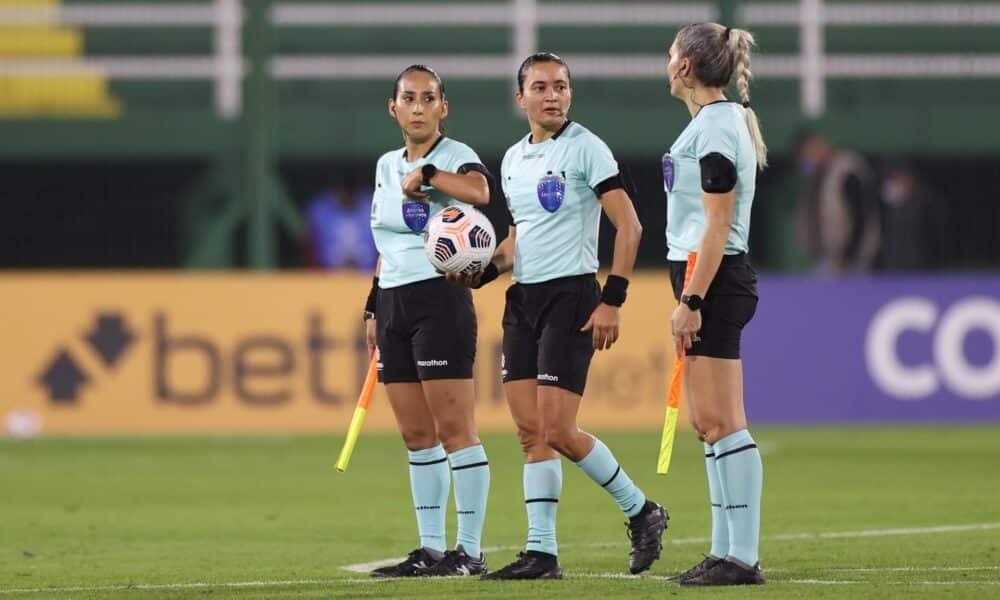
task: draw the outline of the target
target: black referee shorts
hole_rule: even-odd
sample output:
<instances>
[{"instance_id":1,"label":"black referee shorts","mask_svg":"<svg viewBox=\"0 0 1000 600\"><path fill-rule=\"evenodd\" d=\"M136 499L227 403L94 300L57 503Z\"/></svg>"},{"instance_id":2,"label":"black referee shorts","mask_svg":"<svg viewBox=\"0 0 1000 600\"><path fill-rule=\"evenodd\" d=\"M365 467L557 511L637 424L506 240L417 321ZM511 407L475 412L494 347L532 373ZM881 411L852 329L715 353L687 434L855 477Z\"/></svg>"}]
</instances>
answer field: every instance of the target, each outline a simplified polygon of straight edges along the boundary
<instances>
[{"instance_id":1,"label":"black referee shorts","mask_svg":"<svg viewBox=\"0 0 1000 600\"><path fill-rule=\"evenodd\" d=\"M757 275L745 253L734 255L725 255L702 303L702 328L698 334L700 341L695 341L687 351L687 355L693 355L732 359L740 359L740 341L743 328L754 316L758 300ZM674 294L678 301L683 290L686 261L668 261Z\"/></svg>"},{"instance_id":2,"label":"black referee shorts","mask_svg":"<svg viewBox=\"0 0 1000 600\"><path fill-rule=\"evenodd\" d=\"M392 288L379 290L377 301L377 344L379 353L378 378L381 383L400 383L442 379L472 379L477 337L477 320L470 290L449 283L443 278L435 278Z\"/></svg>"},{"instance_id":3,"label":"black referee shorts","mask_svg":"<svg viewBox=\"0 0 1000 600\"><path fill-rule=\"evenodd\" d=\"M502 378L504 382L526 379L536 379L538 385L555 386L583 395L590 363L594 352L591 331L580 332L600 302L601 289L593 273L532 284L514 284L506 291L506 305L502 323L503 333Z\"/></svg>"}]
</instances>

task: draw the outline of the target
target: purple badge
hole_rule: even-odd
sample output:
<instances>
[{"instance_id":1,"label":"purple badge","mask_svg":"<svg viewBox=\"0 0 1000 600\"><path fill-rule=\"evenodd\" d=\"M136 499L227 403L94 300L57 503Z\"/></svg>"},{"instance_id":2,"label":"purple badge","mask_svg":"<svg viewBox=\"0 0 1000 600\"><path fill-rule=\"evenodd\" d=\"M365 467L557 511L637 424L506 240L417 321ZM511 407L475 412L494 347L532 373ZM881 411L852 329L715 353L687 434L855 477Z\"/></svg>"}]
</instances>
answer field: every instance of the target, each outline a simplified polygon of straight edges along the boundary
<instances>
[{"instance_id":1,"label":"purple badge","mask_svg":"<svg viewBox=\"0 0 1000 600\"><path fill-rule=\"evenodd\" d=\"M662 160L662 174L665 188L672 193L675 179L675 164L673 159L668 152L663 155Z\"/></svg>"},{"instance_id":2,"label":"purple badge","mask_svg":"<svg viewBox=\"0 0 1000 600\"><path fill-rule=\"evenodd\" d=\"M402 204L402 213L403 219L406 224L412 231L417 232L423 231L429 218L429 206L426 202L416 201L407 201Z\"/></svg>"},{"instance_id":3,"label":"purple badge","mask_svg":"<svg viewBox=\"0 0 1000 600\"><path fill-rule=\"evenodd\" d=\"M537 193L538 199L543 208L552 214L559 209L564 200L565 188L565 182L563 178L550 173L539 180L537 187Z\"/></svg>"}]
</instances>

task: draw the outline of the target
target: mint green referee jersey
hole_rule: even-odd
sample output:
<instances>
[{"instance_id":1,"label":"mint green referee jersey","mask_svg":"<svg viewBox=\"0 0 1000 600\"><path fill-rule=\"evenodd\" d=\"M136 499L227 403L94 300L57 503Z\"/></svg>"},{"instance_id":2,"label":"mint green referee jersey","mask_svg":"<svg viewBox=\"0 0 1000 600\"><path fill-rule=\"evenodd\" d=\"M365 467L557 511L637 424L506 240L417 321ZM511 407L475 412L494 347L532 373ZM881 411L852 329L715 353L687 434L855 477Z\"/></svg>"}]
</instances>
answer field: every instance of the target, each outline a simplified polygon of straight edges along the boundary
<instances>
[{"instance_id":1,"label":"mint green referee jersey","mask_svg":"<svg viewBox=\"0 0 1000 600\"><path fill-rule=\"evenodd\" d=\"M530 143L530 133L508 149L501 164L501 182L516 232L513 280L520 283L536 283L558 278L597 272L599 266L597 254L601 207L595 187L619 175L619 167L610 149L600 138L578 123L567 121L563 128L549 140L535 144Z\"/></svg>"},{"instance_id":2,"label":"mint green referee jersey","mask_svg":"<svg viewBox=\"0 0 1000 600\"><path fill-rule=\"evenodd\" d=\"M439 170L456 173L463 173L474 170L490 176L476 153L468 146L455 140L442 136L424 156L414 161L409 161L404 147L386 153L378 161L376 168L375 187L371 209L371 228L381 260L379 288L387 289L442 276L435 270L424 254L425 227L418 231L412 230L404 220L403 213L404 204L411 201L402 191L401 183L404 177L415 169L427 164L434 164ZM428 214L432 216L444 208L459 201L435 189L423 188L428 193Z\"/></svg>"},{"instance_id":3,"label":"mint green referee jersey","mask_svg":"<svg viewBox=\"0 0 1000 600\"><path fill-rule=\"evenodd\" d=\"M754 196L757 168L756 153L746 122L745 110L738 102L720 101L703 106L672 145L664 160L664 186L667 196L667 218L666 237L668 249L667 260L686 260L689 253L698 251L706 226L706 216L702 194L700 159L711 153L719 153L735 165L737 172L736 193L733 218L724 252L729 255L747 251L751 209Z\"/></svg>"}]
</instances>

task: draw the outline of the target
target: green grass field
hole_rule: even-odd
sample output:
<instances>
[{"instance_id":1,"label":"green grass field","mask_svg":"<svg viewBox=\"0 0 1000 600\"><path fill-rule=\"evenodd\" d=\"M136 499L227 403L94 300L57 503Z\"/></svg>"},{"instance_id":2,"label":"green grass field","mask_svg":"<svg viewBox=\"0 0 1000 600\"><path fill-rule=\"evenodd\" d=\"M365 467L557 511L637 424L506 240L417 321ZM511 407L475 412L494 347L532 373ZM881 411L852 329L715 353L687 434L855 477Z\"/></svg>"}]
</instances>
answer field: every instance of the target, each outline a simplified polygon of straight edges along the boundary
<instances>
[{"instance_id":1,"label":"green grass field","mask_svg":"<svg viewBox=\"0 0 1000 600\"><path fill-rule=\"evenodd\" d=\"M775 598L935 597L978 598L1000 596L1000 427L902 428L755 429L765 462L762 561L769 584L755 589L680 590L662 579L698 561L707 547L709 516L700 445L688 434L679 439L670 476L654 475L658 432L612 433L602 436L646 494L666 505L672 516L663 558L643 577L625 577L627 544L622 516L611 499L570 464L564 465L565 481L559 516L561 560L567 579L547 582L483 582L476 580L376 581L343 567L402 555L417 545L404 450L397 436L363 436L349 471L340 475L331 468L342 440L338 437L295 437L0 441L0 597L147 598L399 598L403 597L534 598L587 598L740 595ZM498 569L514 557L525 535L519 448L513 435L484 436L492 467L492 488L484 541L490 566ZM447 533L454 539L453 507Z\"/></svg>"}]
</instances>

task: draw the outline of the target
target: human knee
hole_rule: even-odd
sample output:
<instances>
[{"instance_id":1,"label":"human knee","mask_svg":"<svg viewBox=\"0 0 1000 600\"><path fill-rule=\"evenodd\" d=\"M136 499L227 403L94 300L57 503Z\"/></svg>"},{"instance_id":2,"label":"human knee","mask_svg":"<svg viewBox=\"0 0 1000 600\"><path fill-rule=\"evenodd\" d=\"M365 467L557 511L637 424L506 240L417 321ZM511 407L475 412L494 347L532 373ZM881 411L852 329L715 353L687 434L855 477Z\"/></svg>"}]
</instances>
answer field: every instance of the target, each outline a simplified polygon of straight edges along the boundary
<instances>
[{"instance_id":1,"label":"human knee","mask_svg":"<svg viewBox=\"0 0 1000 600\"><path fill-rule=\"evenodd\" d=\"M529 454L540 447L545 445L544 435L543 437L536 427L529 427L519 426L517 433L520 444L524 453Z\"/></svg>"},{"instance_id":2,"label":"human knee","mask_svg":"<svg viewBox=\"0 0 1000 600\"><path fill-rule=\"evenodd\" d=\"M560 426L551 426L545 428L544 435L544 440L547 445L561 454L566 455L569 451L574 437L577 432L576 430Z\"/></svg>"},{"instance_id":3,"label":"human knee","mask_svg":"<svg viewBox=\"0 0 1000 600\"><path fill-rule=\"evenodd\" d=\"M418 450L430 448L438 444L438 436L436 431L432 428L426 426L415 425L411 426L401 426L400 432L407 450Z\"/></svg>"},{"instance_id":4,"label":"human knee","mask_svg":"<svg viewBox=\"0 0 1000 600\"><path fill-rule=\"evenodd\" d=\"M745 427L719 421L713 423L702 431L702 437L705 442L713 445L723 438Z\"/></svg>"}]
</instances>

